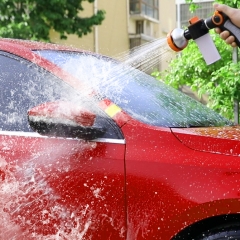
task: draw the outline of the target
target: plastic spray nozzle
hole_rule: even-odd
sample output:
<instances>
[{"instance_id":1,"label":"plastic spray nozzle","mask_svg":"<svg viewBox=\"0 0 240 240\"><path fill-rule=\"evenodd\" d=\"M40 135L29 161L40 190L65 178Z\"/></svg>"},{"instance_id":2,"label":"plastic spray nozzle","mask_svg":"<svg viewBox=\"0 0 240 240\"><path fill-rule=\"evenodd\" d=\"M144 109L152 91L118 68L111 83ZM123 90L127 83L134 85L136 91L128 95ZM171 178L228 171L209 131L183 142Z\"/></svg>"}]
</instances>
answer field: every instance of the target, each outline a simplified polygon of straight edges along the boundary
<instances>
[{"instance_id":1,"label":"plastic spray nozzle","mask_svg":"<svg viewBox=\"0 0 240 240\"><path fill-rule=\"evenodd\" d=\"M167 41L170 48L177 52L181 51L182 50L187 46L188 42L188 41L184 36L184 30L179 28L175 28L171 33L167 35Z\"/></svg>"},{"instance_id":2,"label":"plastic spray nozzle","mask_svg":"<svg viewBox=\"0 0 240 240\"><path fill-rule=\"evenodd\" d=\"M205 60L208 65L213 63L217 61L221 58L215 45L210 35L209 34L209 30L218 27L222 30L228 30L235 38L236 43L240 48L240 29L235 26L229 19L226 15L220 12L216 11L213 16L209 18L204 20L197 17L195 17L189 20L190 25L185 30L176 28L167 36L167 40L168 44L172 50L178 52L182 50L186 47L189 40L192 39L196 42Z\"/></svg>"}]
</instances>

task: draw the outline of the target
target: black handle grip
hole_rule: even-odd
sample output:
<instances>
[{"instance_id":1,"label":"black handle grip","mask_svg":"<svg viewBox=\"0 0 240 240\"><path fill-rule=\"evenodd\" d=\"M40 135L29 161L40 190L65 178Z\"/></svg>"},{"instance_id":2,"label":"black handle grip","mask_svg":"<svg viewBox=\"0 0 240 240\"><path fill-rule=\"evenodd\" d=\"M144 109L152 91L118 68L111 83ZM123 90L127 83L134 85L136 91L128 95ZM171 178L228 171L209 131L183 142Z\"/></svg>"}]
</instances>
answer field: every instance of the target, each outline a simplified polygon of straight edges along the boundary
<instances>
[{"instance_id":1,"label":"black handle grip","mask_svg":"<svg viewBox=\"0 0 240 240\"><path fill-rule=\"evenodd\" d=\"M239 48L240 46L240 28L239 28L230 21L230 19L227 19L223 24L223 25L219 27L221 30L222 31L226 30L230 32L230 35L234 36L235 40L236 43Z\"/></svg>"}]
</instances>

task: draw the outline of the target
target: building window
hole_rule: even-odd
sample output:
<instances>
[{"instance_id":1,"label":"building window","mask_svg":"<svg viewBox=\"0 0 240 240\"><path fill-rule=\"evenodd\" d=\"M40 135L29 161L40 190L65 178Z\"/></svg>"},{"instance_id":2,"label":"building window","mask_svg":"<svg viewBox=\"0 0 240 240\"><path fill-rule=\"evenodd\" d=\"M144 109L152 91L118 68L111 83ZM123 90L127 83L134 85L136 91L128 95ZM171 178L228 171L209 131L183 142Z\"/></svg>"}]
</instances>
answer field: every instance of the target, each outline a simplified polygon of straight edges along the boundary
<instances>
[{"instance_id":1,"label":"building window","mask_svg":"<svg viewBox=\"0 0 240 240\"><path fill-rule=\"evenodd\" d=\"M159 18L159 0L130 0L130 14L140 14L145 15L147 16L158 20Z\"/></svg>"},{"instance_id":2,"label":"building window","mask_svg":"<svg viewBox=\"0 0 240 240\"><path fill-rule=\"evenodd\" d=\"M144 25L143 21L136 21L136 34L139 34L144 33Z\"/></svg>"},{"instance_id":3,"label":"building window","mask_svg":"<svg viewBox=\"0 0 240 240\"><path fill-rule=\"evenodd\" d=\"M194 13L191 13L189 10L189 8L190 4L181 4L180 7L180 25L181 27L185 27L189 25L189 20L194 16L196 16L200 18L200 19L204 19L209 17L212 16L214 11L213 6L213 1L208 1L210 2L206 2L198 3L199 7Z\"/></svg>"}]
</instances>

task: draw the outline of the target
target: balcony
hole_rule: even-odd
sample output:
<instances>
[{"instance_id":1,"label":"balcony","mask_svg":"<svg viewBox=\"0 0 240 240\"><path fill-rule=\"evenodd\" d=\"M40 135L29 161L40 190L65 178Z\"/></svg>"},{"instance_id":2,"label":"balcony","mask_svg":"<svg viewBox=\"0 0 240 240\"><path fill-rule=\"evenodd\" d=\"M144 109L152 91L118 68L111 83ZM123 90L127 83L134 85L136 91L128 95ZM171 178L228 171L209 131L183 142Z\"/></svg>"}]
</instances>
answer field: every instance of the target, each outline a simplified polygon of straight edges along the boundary
<instances>
[{"instance_id":1,"label":"balcony","mask_svg":"<svg viewBox=\"0 0 240 240\"><path fill-rule=\"evenodd\" d=\"M149 20L158 23L159 19L159 7L158 0L130 0L130 17L136 20Z\"/></svg>"},{"instance_id":2,"label":"balcony","mask_svg":"<svg viewBox=\"0 0 240 240\"><path fill-rule=\"evenodd\" d=\"M148 42L150 42L156 39L154 38L144 34L129 34L130 45L130 49L132 49Z\"/></svg>"}]
</instances>

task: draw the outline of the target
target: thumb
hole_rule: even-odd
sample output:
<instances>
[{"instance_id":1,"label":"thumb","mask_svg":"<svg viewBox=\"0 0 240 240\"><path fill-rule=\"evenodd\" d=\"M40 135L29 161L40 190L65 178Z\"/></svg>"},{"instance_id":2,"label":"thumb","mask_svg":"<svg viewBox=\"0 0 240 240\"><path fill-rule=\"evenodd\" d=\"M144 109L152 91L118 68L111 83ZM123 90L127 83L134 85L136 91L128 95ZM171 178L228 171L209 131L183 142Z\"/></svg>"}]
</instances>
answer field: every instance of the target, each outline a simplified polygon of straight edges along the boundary
<instances>
[{"instance_id":1,"label":"thumb","mask_svg":"<svg viewBox=\"0 0 240 240\"><path fill-rule=\"evenodd\" d=\"M213 5L214 9L220 12L222 12L226 14L227 16L231 17L232 12L233 14L234 9L224 4L217 4L217 3Z\"/></svg>"},{"instance_id":2,"label":"thumb","mask_svg":"<svg viewBox=\"0 0 240 240\"><path fill-rule=\"evenodd\" d=\"M233 8L226 5L225 4L221 4L215 3L213 6L215 10L220 11L218 12L222 12L228 16L232 22L234 24L238 27L240 28L240 9Z\"/></svg>"}]
</instances>

